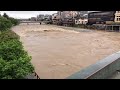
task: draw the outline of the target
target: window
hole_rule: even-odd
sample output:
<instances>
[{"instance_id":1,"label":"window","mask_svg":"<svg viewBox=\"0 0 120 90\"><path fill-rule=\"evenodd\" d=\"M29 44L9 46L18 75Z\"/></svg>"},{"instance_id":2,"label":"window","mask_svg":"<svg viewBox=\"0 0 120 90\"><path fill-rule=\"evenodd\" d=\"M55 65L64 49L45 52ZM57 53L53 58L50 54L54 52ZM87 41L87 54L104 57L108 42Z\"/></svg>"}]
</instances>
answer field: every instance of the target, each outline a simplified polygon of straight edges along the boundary
<instances>
[{"instance_id":1,"label":"window","mask_svg":"<svg viewBox=\"0 0 120 90\"><path fill-rule=\"evenodd\" d=\"M117 21L120 21L120 18L117 18Z\"/></svg>"},{"instance_id":2,"label":"window","mask_svg":"<svg viewBox=\"0 0 120 90\"><path fill-rule=\"evenodd\" d=\"M77 24L77 21L76 22Z\"/></svg>"},{"instance_id":3,"label":"window","mask_svg":"<svg viewBox=\"0 0 120 90\"><path fill-rule=\"evenodd\" d=\"M120 11L115 11L118 13L120 13Z\"/></svg>"}]
</instances>

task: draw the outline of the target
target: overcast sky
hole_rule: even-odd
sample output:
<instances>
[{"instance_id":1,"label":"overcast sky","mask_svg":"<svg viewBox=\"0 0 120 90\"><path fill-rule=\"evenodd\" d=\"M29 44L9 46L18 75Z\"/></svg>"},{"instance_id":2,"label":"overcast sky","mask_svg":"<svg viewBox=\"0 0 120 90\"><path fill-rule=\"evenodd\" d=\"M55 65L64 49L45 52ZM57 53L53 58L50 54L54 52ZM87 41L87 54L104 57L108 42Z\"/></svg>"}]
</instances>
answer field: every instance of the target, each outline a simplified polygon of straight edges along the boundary
<instances>
[{"instance_id":1,"label":"overcast sky","mask_svg":"<svg viewBox=\"0 0 120 90\"><path fill-rule=\"evenodd\" d=\"M53 15L51 14L58 12L56 11L0 11L0 14L4 15L3 14L3 13L7 13L10 17L19 18L28 18L35 17L40 14L45 14L43 15L48 14Z\"/></svg>"},{"instance_id":2,"label":"overcast sky","mask_svg":"<svg viewBox=\"0 0 120 90\"><path fill-rule=\"evenodd\" d=\"M3 13L7 13L10 17L19 18L26 18L35 17L40 14L50 14L50 15L57 12L58 11L0 11L0 12L3 16Z\"/></svg>"}]
</instances>

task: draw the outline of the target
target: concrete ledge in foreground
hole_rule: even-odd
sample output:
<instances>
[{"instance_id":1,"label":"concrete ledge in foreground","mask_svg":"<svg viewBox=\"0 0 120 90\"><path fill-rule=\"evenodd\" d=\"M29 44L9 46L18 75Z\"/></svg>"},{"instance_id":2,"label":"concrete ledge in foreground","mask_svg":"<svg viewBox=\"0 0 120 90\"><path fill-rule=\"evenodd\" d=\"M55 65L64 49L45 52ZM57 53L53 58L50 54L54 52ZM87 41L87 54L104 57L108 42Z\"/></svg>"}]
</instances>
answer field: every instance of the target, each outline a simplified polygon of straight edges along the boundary
<instances>
[{"instance_id":1,"label":"concrete ledge in foreground","mask_svg":"<svg viewBox=\"0 0 120 90\"><path fill-rule=\"evenodd\" d=\"M106 79L110 76L115 72L117 71L115 70L120 70L120 51L118 52L113 54L101 60L94 64L93 64L86 68L66 78L67 79Z\"/></svg>"}]
</instances>

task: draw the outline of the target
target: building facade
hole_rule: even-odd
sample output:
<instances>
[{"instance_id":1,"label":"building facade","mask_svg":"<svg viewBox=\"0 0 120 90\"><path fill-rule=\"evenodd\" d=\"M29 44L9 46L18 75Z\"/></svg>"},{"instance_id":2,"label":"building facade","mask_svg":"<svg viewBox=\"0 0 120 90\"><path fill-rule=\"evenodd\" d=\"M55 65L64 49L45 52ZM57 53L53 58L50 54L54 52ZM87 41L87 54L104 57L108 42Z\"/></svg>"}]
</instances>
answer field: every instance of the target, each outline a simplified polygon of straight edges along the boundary
<instances>
[{"instance_id":1,"label":"building facade","mask_svg":"<svg viewBox=\"0 0 120 90\"><path fill-rule=\"evenodd\" d=\"M115 11L101 11L99 12L92 12L88 14L88 24L92 25L93 24L106 24L106 22L114 22L115 16Z\"/></svg>"},{"instance_id":2,"label":"building facade","mask_svg":"<svg viewBox=\"0 0 120 90\"><path fill-rule=\"evenodd\" d=\"M48 14L44 15L44 19L45 21L49 21L52 20L52 15L46 15Z\"/></svg>"},{"instance_id":3,"label":"building facade","mask_svg":"<svg viewBox=\"0 0 120 90\"><path fill-rule=\"evenodd\" d=\"M114 22L119 23L120 23L120 11L116 11L115 16Z\"/></svg>"},{"instance_id":4,"label":"building facade","mask_svg":"<svg viewBox=\"0 0 120 90\"><path fill-rule=\"evenodd\" d=\"M35 17L31 17L30 20L33 21L37 21L37 18Z\"/></svg>"},{"instance_id":5,"label":"building facade","mask_svg":"<svg viewBox=\"0 0 120 90\"><path fill-rule=\"evenodd\" d=\"M75 23L78 24L76 23L81 24L85 24L89 21L87 20L88 12L89 11L58 11L58 12L52 15L52 18L53 24L64 25L64 24L67 25L74 25ZM85 19L81 19L81 17L83 18Z\"/></svg>"},{"instance_id":6,"label":"building facade","mask_svg":"<svg viewBox=\"0 0 120 90\"><path fill-rule=\"evenodd\" d=\"M52 13L52 23L54 24L58 24L60 19L60 15L58 13L54 13L53 15Z\"/></svg>"},{"instance_id":7,"label":"building facade","mask_svg":"<svg viewBox=\"0 0 120 90\"><path fill-rule=\"evenodd\" d=\"M88 18L88 11L78 11L79 16L82 18Z\"/></svg>"},{"instance_id":8,"label":"building facade","mask_svg":"<svg viewBox=\"0 0 120 90\"><path fill-rule=\"evenodd\" d=\"M77 16L78 14L78 12L76 11L58 11L57 13L60 17L62 19L69 18L73 18Z\"/></svg>"},{"instance_id":9,"label":"building facade","mask_svg":"<svg viewBox=\"0 0 120 90\"><path fill-rule=\"evenodd\" d=\"M71 25L70 26L75 24L75 19L78 15L78 11L63 11L59 12L60 14L60 20L61 18L60 23L61 21L63 25L69 25L67 26Z\"/></svg>"},{"instance_id":10,"label":"building facade","mask_svg":"<svg viewBox=\"0 0 120 90\"><path fill-rule=\"evenodd\" d=\"M44 15L40 14L42 15L38 15L37 17L37 21L40 21L44 20Z\"/></svg>"},{"instance_id":11,"label":"building facade","mask_svg":"<svg viewBox=\"0 0 120 90\"><path fill-rule=\"evenodd\" d=\"M88 19L84 18L79 18L81 19L77 19L75 20L75 24L78 24L76 25L82 24L86 25L88 23Z\"/></svg>"}]
</instances>

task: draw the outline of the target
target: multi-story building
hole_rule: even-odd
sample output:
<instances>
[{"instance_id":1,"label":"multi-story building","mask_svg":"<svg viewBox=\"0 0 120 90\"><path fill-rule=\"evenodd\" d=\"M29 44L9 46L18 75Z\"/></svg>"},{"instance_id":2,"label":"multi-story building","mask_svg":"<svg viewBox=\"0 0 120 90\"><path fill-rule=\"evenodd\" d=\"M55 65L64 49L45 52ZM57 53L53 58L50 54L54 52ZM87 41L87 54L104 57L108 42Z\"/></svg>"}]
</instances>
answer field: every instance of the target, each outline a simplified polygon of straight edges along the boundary
<instances>
[{"instance_id":1,"label":"multi-story building","mask_svg":"<svg viewBox=\"0 0 120 90\"><path fill-rule=\"evenodd\" d=\"M55 13L53 14L52 15L52 20L53 24L58 24L61 19L60 20L60 16L59 13Z\"/></svg>"},{"instance_id":2,"label":"multi-story building","mask_svg":"<svg viewBox=\"0 0 120 90\"><path fill-rule=\"evenodd\" d=\"M116 11L115 13L115 17L114 22L119 23L120 23L120 11Z\"/></svg>"},{"instance_id":3,"label":"multi-story building","mask_svg":"<svg viewBox=\"0 0 120 90\"><path fill-rule=\"evenodd\" d=\"M37 18L35 17L31 17L30 20L33 21L37 21Z\"/></svg>"},{"instance_id":4,"label":"multi-story building","mask_svg":"<svg viewBox=\"0 0 120 90\"><path fill-rule=\"evenodd\" d=\"M37 17L37 21L40 21L44 20L44 15L40 14L42 15L38 15Z\"/></svg>"},{"instance_id":5,"label":"multi-story building","mask_svg":"<svg viewBox=\"0 0 120 90\"><path fill-rule=\"evenodd\" d=\"M67 24L71 25L75 24L75 23L76 18L80 24L81 23L84 23L84 25L87 21L87 17L88 11L58 11L58 12L52 15L52 20L54 24ZM86 19L82 20L84 19L81 19L81 17ZM80 20L78 20L78 19L79 19Z\"/></svg>"},{"instance_id":6,"label":"multi-story building","mask_svg":"<svg viewBox=\"0 0 120 90\"><path fill-rule=\"evenodd\" d=\"M75 24L75 19L78 15L78 11L60 11L58 12L60 16L60 17L61 20L59 21L63 23L61 24L67 25L71 25Z\"/></svg>"},{"instance_id":7,"label":"multi-story building","mask_svg":"<svg viewBox=\"0 0 120 90\"><path fill-rule=\"evenodd\" d=\"M78 11L78 14L76 18L75 19L75 24L78 24L76 25L81 24L87 24L88 22L88 11Z\"/></svg>"},{"instance_id":8,"label":"multi-story building","mask_svg":"<svg viewBox=\"0 0 120 90\"><path fill-rule=\"evenodd\" d=\"M57 14L58 15L61 17L63 13L63 11L58 11Z\"/></svg>"},{"instance_id":9,"label":"multi-story building","mask_svg":"<svg viewBox=\"0 0 120 90\"><path fill-rule=\"evenodd\" d=\"M47 15L47 13L44 17L44 20L48 21L52 20L52 16L51 15Z\"/></svg>"},{"instance_id":10,"label":"multi-story building","mask_svg":"<svg viewBox=\"0 0 120 90\"><path fill-rule=\"evenodd\" d=\"M90 25L95 24L106 24L108 22L112 22L110 23L114 22L115 16L115 11L101 11L97 12L92 12L88 14L88 24L92 24Z\"/></svg>"},{"instance_id":11,"label":"multi-story building","mask_svg":"<svg viewBox=\"0 0 120 90\"><path fill-rule=\"evenodd\" d=\"M82 18L88 18L88 13L90 12L86 11L78 11L79 16Z\"/></svg>"},{"instance_id":12,"label":"multi-story building","mask_svg":"<svg viewBox=\"0 0 120 90\"><path fill-rule=\"evenodd\" d=\"M75 18L78 14L78 12L76 11L62 11L61 16L62 19L67 18Z\"/></svg>"},{"instance_id":13,"label":"multi-story building","mask_svg":"<svg viewBox=\"0 0 120 90\"><path fill-rule=\"evenodd\" d=\"M44 18L44 23L48 24L52 24L52 15L45 15Z\"/></svg>"}]
</instances>

